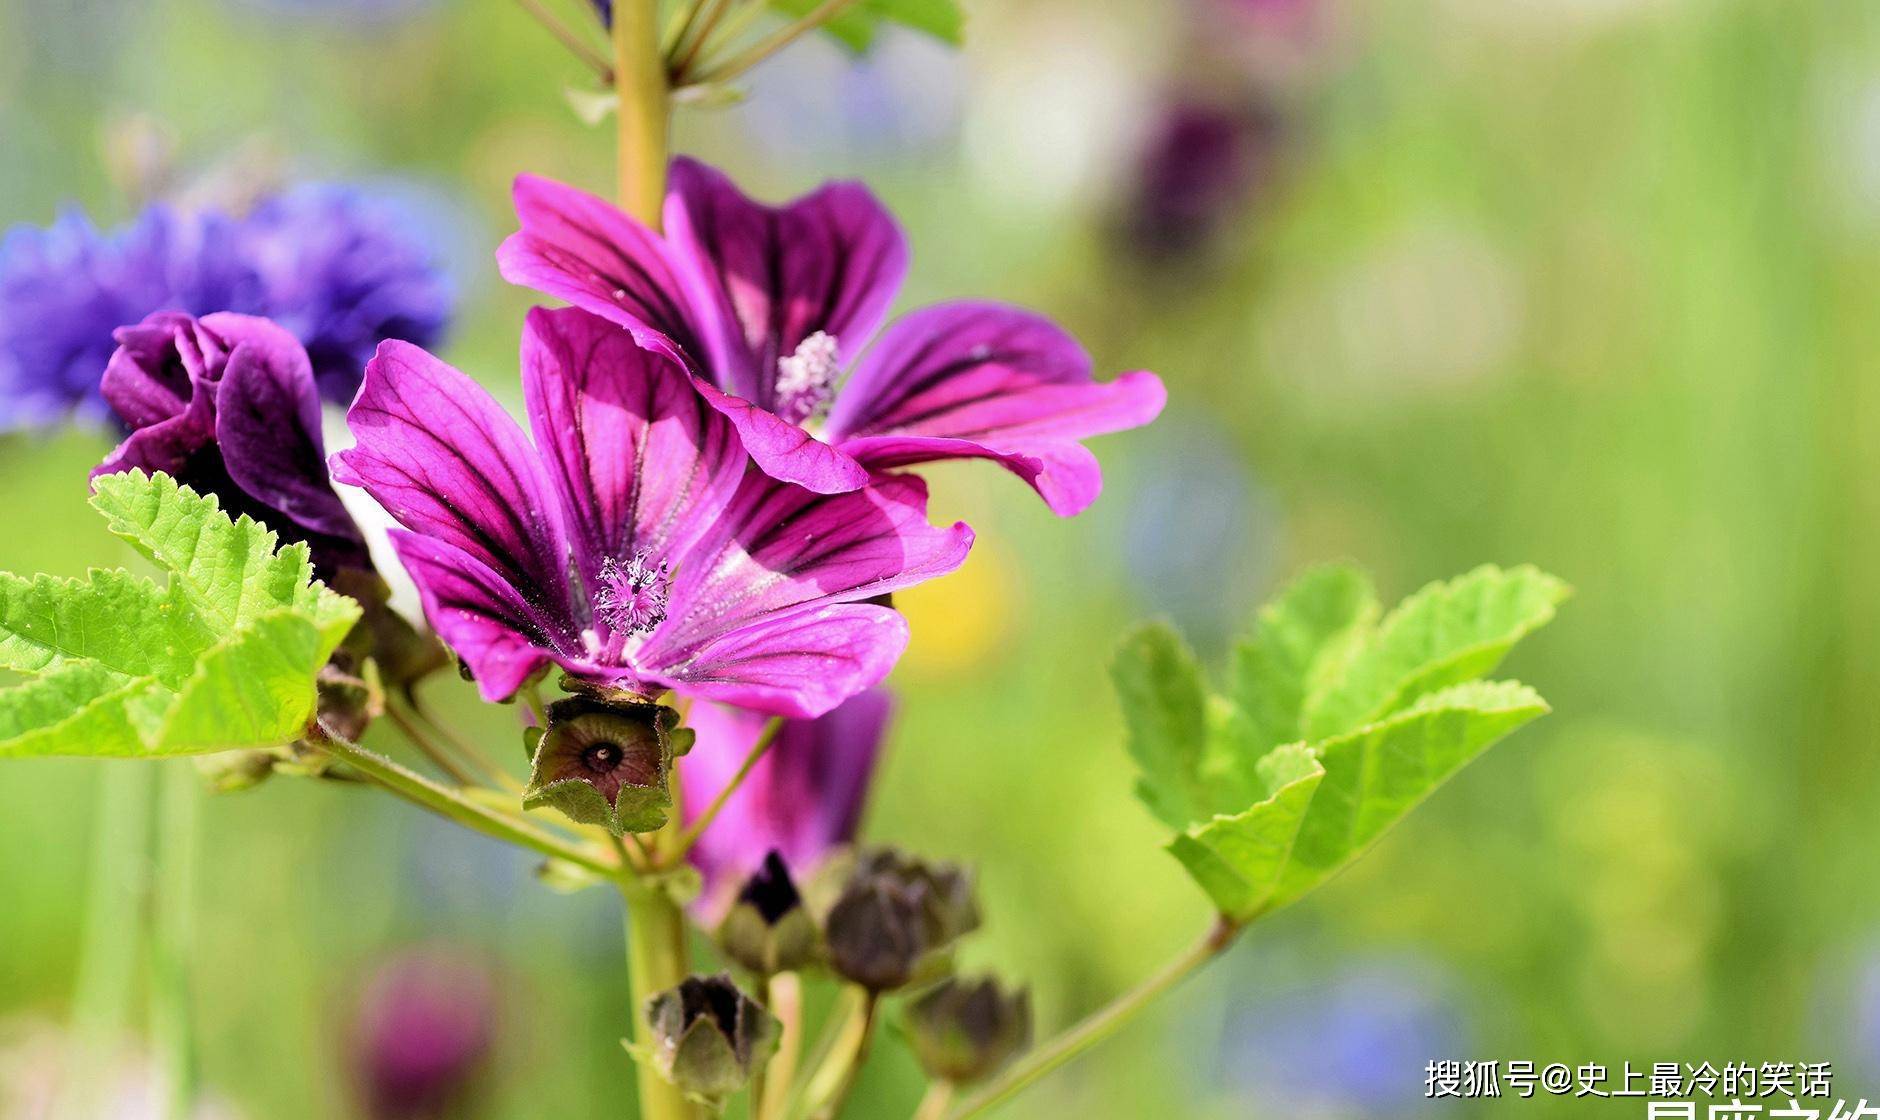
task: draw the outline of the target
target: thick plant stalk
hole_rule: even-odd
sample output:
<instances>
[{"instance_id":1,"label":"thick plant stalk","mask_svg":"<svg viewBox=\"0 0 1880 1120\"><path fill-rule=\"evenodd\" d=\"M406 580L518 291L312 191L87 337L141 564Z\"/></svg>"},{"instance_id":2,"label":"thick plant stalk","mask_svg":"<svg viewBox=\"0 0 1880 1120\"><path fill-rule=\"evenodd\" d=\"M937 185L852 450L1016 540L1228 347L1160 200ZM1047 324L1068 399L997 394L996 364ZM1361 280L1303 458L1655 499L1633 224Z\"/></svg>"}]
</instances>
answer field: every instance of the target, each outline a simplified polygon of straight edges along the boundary
<instances>
[{"instance_id":1,"label":"thick plant stalk","mask_svg":"<svg viewBox=\"0 0 1880 1120\"><path fill-rule=\"evenodd\" d=\"M643 1053L650 1053L656 1044L644 1005L652 995L678 985L688 973L686 931L683 915L667 890L656 884L644 887L622 886L627 916L627 952L634 1038ZM664 1079L644 1061L637 1071L641 1117L645 1120L693 1120L700 1112L677 1087Z\"/></svg>"},{"instance_id":2,"label":"thick plant stalk","mask_svg":"<svg viewBox=\"0 0 1880 1120\"><path fill-rule=\"evenodd\" d=\"M613 6L612 40L616 95L618 199L623 209L654 230L659 229L669 155L670 89L658 29L658 0L617 0ZM652 1046L651 1027L644 1010L649 997L679 985L689 972L685 917L667 889L657 882L646 886L623 885L623 899L627 912L627 948L634 1038L644 1047ZM643 1065L637 1076L641 1120L695 1120L700 1111L677 1088Z\"/></svg>"},{"instance_id":3,"label":"thick plant stalk","mask_svg":"<svg viewBox=\"0 0 1880 1120\"><path fill-rule=\"evenodd\" d=\"M652 229L658 230L665 189L670 113L668 78L660 48L656 0L618 0L614 6L612 37L617 108L617 135L618 197L622 208Z\"/></svg>"}]
</instances>

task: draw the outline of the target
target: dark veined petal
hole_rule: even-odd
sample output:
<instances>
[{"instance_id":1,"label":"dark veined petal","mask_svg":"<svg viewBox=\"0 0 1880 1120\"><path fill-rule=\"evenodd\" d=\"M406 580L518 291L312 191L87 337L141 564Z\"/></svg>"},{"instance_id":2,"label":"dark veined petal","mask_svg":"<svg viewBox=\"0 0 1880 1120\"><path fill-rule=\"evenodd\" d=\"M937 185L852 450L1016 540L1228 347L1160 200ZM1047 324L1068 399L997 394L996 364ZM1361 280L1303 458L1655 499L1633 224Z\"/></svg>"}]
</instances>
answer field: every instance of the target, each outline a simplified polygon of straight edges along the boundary
<instances>
[{"instance_id":1,"label":"dark veined petal","mask_svg":"<svg viewBox=\"0 0 1880 1120\"><path fill-rule=\"evenodd\" d=\"M860 603L814 604L768 616L705 641L690 649L683 659L647 670L643 675L687 695L777 715L813 719L883 680L907 645L909 628L901 615L890 608Z\"/></svg>"},{"instance_id":2,"label":"dark veined petal","mask_svg":"<svg viewBox=\"0 0 1880 1120\"><path fill-rule=\"evenodd\" d=\"M776 408L773 392L780 362L818 330L834 338L853 354L876 332L906 273L909 260L905 238L890 214L862 184L833 182L781 207L766 206L743 195L727 176L697 161L674 160L665 218L669 241L713 311L705 341L716 384L770 411Z\"/></svg>"},{"instance_id":3,"label":"dark veined petal","mask_svg":"<svg viewBox=\"0 0 1880 1120\"><path fill-rule=\"evenodd\" d=\"M520 176L512 194L522 229L505 240L497 252L500 273L507 281L548 293L627 328L642 345L694 366L707 354L679 269L674 266L671 250L659 236L608 202L570 186L544 178Z\"/></svg>"},{"instance_id":4,"label":"dark veined petal","mask_svg":"<svg viewBox=\"0 0 1880 1120\"><path fill-rule=\"evenodd\" d=\"M357 445L334 456L335 478L364 488L406 528L458 548L493 571L536 609L568 614L567 540L558 495L521 428L479 384L416 346L394 341L383 343L367 368L361 392L347 415Z\"/></svg>"},{"instance_id":5,"label":"dark veined petal","mask_svg":"<svg viewBox=\"0 0 1880 1120\"><path fill-rule=\"evenodd\" d=\"M963 522L944 529L926 522L926 485L912 476L886 476L863 490L836 495L819 495L773 479L753 468L747 471L735 499L717 523L689 552L675 559L668 619L635 654L636 663L649 670L689 660L700 647L733 631L781 613L814 604L855 601L875 597L954 570L965 560L974 536Z\"/></svg>"},{"instance_id":6,"label":"dark veined petal","mask_svg":"<svg viewBox=\"0 0 1880 1120\"><path fill-rule=\"evenodd\" d=\"M698 385L699 394L736 426L742 445L763 472L776 480L793 483L820 494L834 494L857 490L869 481L869 471L845 451L821 440L802 427L786 421L743 398L719 390L701 381Z\"/></svg>"},{"instance_id":7,"label":"dark veined petal","mask_svg":"<svg viewBox=\"0 0 1880 1120\"><path fill-rule=\"evenodd\" d=\"M201 323L230 349L216 397L216 435L230 478L252 498L313 533L363 543L354 521L331 487L322 437L318 390L307 353L292 335L266 319L228 313L206 315Z\"/></svg>"},{"instance_id":8,"label":"dark veined petal","mask_svg":"<svg viewBox=\"0 0 1880 1120\"><path fill-rule=\"evenodd\" d=\"M429 536L403 530L389 533L397 555L417 586L426 618L441 638L470 668L483 698L493 702L508 699L527 678L549 661L553 652L575 650L575 638L565 622L528 603L505 578L462 549Z\"/></svg>"},{"instance_id":9,"label":"dark veined petal","mask_svg":"<svg viewBox=\"0 0 1880 1120\"><path fill-rule=\"evenodd\" d=\"M873 470L945 458L980 457L1000 462L1032 484L1059 514L1075 514L1097 496L1102 480L1094 457L1076 444L1082 438L1143 425L1158 415L1167 398L1159 377L1141 370L1106 383L1092 381L1090 359L1074 339L1044 317L995 303L960 302L918 310L894 323L865 355L840 393L829 421L829 440Z\"/></svg>"},{"instance_id":10,"label":"dark veined petal","mask_svg":"<svg viewBox=\"0 0 1880 1120\"><path fill-rule=\"evenodd\" d=\"M746 459L731 423L702 399L691 377L673 360L638 346L628 332L583 310L531 310L522 335L522 377L532 427L550 476L561 491L579 570L590 585L607 559L625 562L643 550L657 560L681 554L720 516L739 486Z\"/></svg>"}]
</instances>

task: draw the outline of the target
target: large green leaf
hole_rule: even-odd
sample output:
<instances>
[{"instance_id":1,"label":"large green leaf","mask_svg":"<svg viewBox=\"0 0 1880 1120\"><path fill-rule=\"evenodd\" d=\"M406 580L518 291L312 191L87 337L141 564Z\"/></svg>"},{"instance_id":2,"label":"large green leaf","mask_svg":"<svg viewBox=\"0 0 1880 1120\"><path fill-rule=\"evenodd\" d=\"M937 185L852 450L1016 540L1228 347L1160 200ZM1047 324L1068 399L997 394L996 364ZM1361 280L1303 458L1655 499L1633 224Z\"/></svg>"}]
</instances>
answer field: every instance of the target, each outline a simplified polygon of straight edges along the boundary
<instances>
[{"instance_id":1,"label":"large green leaf","mask_svg":"<svg viewBox=\"0 0 1880 1120\"><path fill-rule=\"evenodd\" d=\"M1349 567L1327 567L1306 574L1259 614L1251 632L1235 646L1227 695L1211 695L1200 666L1176 632L1161 624L1140 628L1125 641L1112 670L1127 722L1129 750L1142 772L1137 791L1155 815L1178 831L1169 848L1225 916L1242 923L1296 899L1360 856L1377 838L1486 747L1548 710L1539 696L1520 683L1480 681L1521 637L1549 621L1567 589L1561 582L1528 567L1505 572L1491 567L1422 590L1377 624L1378 606L1367 578Z\"/></svg>"},{"instance_id":2,"label":"large green leaf","mask_svg":"<svg viewBox=\"0 0 1880 1120\"><path fill-rule=\"evenodd\" d=\"M1304 715L1305 737L1316 739L1349 731L1404 707L1425 693L1491 673L1517 640L1550 621L1569 590L1563 582L1528 565L1507 571L1487 565L1451 581L1431 584L1408 599L1388 616L1347 666L1336 684L1313 696Z\"/></svg>"},{"instance_id":3,"label":"large green leaf","mask_svg":"<svg viewBox=\"0 0 1880 1120\"><path fill-rule=\"evenodd\" d=\"M1364 728L1313 745L1325 772L1303 822L1274 905L1282 905L1306 893L1358 857L1385 832L1488 746L1549 710L1536 692L1516 682L1469 682L1423 697L1411 709Z\"/></svg>"},{"instance_id":4,"label":"large green leaf","mask_svg":"<svg viewBox=\"0 0 1880 1120\"><path fill-rule=\"evenodd\" d=\"M823 30L849 49L858 52L867 50L872 44L882 22L894 22L928 34L952 45L962 42L964 15L957 0L858 0L822 26ZM826 0L769 0L773 9L793 19L801 18L822 5Z\"/></svg>"},{"instance_id":5,"label":"large green leaf","mask_svg":"<svg viewBox=\"0 0 1880 1120\"><path fill-rule=\"evenodd\" d=\"M1311 750L1299 743L1277 748L1262 761L1259 768L1266 785L1266 797L1239 814L1216 816L1212 821L1191 827L1171 840L1169 848L1223 914L1238 921L1247 922L1268 907L1287 870L1304 820L1326 772Z\"/></svg>"},{"instance_id":6,"label":"large green leaf","mask_svg":"<svg viewBox=\"0 0 1880 1120\"><path fill-rule=\"evenodd\" d=\"M0 755L160 756L278 745L298 737L315 708L315 676L360 614L357 604L313 581L307 548L298 544L277 550L274 535L250 519L229 520L212 497L198 496L163 475L121 474L97 479L93 503L109 519L110 527L169 573L165 585L120 571L94 571L84 580L27 579L0 573L0 667L31 675L27 681L0 692Z\"/></svg>"}]
</instances>

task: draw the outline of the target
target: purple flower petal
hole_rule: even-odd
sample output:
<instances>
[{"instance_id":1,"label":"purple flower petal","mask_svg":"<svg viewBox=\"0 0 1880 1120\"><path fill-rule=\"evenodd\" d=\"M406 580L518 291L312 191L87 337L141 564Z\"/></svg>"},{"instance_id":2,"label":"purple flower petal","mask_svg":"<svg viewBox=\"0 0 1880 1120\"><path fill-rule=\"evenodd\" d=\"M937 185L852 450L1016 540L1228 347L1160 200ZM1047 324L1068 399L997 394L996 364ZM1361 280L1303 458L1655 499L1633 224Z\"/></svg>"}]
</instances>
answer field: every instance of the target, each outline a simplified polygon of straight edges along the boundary
<instances>
[{"instance_id":1,"label":"purple flower petal","mask_svg":"<svg viewBox=\"0 0 1880 1120\"><path fill-rule=\"evenodd\" d=\"M690 858L705 876L704 901L712 911L775 850L781 855L794 878L804 882L833 848L854 838L893 705L889 692L878 689L859 694L815 720L786 719L765 756L756 764L691 851ZM697 745L678 762L685 819L696 819L718 796L741 765L769 720L759 712L701 703L693 708L688 722L698 735Z\"/></svg>"},{"instance_id":2,"label":"purple flower petal","mask_svg":"<svg viewBox=\"0 0 1880 1120\"><path fill-rule=\"evenodd\" d=\"M731 424L702 400L682 367L662 355L639 347L627 331L584 311L532 309L525 324L522 346L522 377L536 442L565 503L579 571L592 590L605 561L627 562L641 552L663 559L681 554L718 518L737 490L746 459Z\"/></svg>"},{"instance_id":3,"label":"purple flower petal","mask_svg":"<svg viewBox=\"0 0 1880 1120\"><path fill-rule=\"evenodd\" d=\"M709 403L735 425L744 448L766 474L781 481L793 483L820 494L837 494L858 489L868 483L869 471L845 451L823 441L803 428L788 422L744 399L721 391L700 380L696 389Z\"/></svg>"},{"instance_id":4,"label":"purple flower petal","mask_svg":"<svg viewBox=\"0 0 1880 1120\"><path fill-rule=\"evenodd\" d=\"M779 481L751 468L730 506L692 550L674 561L676 572L671 592L672 615L635 654L635 663L648 672L663 672L701 657L702 648L740 629L813 603L850 602L876 597L958 568L970 549L974 534L963 522L941 529L926 522L926 486L913 476L885 476L864 490L825 497Z\"/></svg>"},{"instance_id":5,"label":"purple flower petal","mask_svg":"<svg viewBox=\"0 0 1880 1120\"><path fill-rule=\"evenodd\" d=\"M856 353L875 333L906 274L909 259L905 239L892 217L865 187L855 182L831 183L780 208L763 205L742 194L727 176L697 161L674 160L666 216L670 244L715 313L705 340L716 384L770 411L780 411L775 391L780 363L819 330Z\"/></svg>"},{"instance_id":6,"label":"purple flower petal","mask_svg":"<svg viewBox=\"0 0 1880 1120\"><path fill-rule=\"evenodd\" d=\"M415 346L388 340L368 365L363 386L346 419L358 443L334 456L335 478L365 489L405 527L461 549L539 605L565 613L569 603L565 522L553 484L520 427L479 384Z\"/></svg>"},{"instance_id":7,"label":"purple flower petal","mask_svg":"<svg viewBox=\"0 0 1880 1120\"><path fill-rule=\"evenodd\" d=\"M573 651L577 641L562 618L529 603L507 579L464 550L438 539L395 528L389 534L399 559L416 584L426 618L445 643L463 660L475 677L481 696L494 703L508 698L557 651Z\"/></svg>"},{"instance_id":8,"label":"purple flower petal","mask_svg":"<svg viewBox=\"0 0 1880 1120\"><path fill-rule=\"evenodd\" d=\"M522 228L501 244L497 254L500 274L509 282L546 292L627 328L643 346L666 354L685 364L706 355L669 248L655 233L602 199L553 180L525 175L516 180L513 196Z\"/></svg>"},{"instance_id":9,"label":"purple flower petal","mask_svg":"<svg viewBox=\"0 0 1880 1120\"><path fill-rule=\"evenodd\" d=\"M1071 515L1087 506L1101 488L1100 472L1093 457L1076 444L1082 438L1146 424L1161 411L1166 394L1158 377L1143 370L1105 384L1092 381L1090 360L1073 338L1041 316L997 304L965 302L940 305L913 313L894 323L863 358L839 396L829 421L829 439L872 469L945 458L984 457L1004 464L1032 484L1059 515Z\"/></svg>"},{"instance_id":10,"label":"purple flower petal","mask_svg":"<svg viewBox=\"0 0 1880 1120\"><path fill-rule=\"evenodd\" d=\"M691 648L683 659L646 673L647 678L691 696L772 714L804 718L816 717L883 680L907 645L909 633L905 619L891 608L859 603L840 603L832 605L813 605L768 617L711 638Z\"/></svg>"},{"instance_id":11,"label":"purple flower petal","mask_svg":"<svg viewBox=\"0 0 1880 1120\"><path fill-rule=\"evenodd\" d=\"M227 312L205 316L201 323L231 348L216 397L215 435L231 478L247 495L311 532L359 543L359 559L364 559L363 538L327 479L318 393L308 356L294 336L267 320Z\"/></svg>"}]
</instances>

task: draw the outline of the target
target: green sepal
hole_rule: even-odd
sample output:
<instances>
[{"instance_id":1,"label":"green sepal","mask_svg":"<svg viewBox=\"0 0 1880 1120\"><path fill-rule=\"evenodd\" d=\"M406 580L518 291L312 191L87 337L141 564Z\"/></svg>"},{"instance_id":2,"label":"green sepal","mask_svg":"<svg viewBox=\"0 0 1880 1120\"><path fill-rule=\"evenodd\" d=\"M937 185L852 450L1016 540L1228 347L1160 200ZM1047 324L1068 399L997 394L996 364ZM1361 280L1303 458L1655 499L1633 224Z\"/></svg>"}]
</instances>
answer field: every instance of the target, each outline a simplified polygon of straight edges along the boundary
<instances>
[{"instance_id":1,"label":"green sepal","mask_svg":"<svg viewBox=\"0 0 1880 1120\"><path fill-rule=\"evenodd\" d=\"M525 809L554 808L578 823L601 825L615 835L656 831L666 823L671 809L670 777L673 755L670 735L677 719L673 710L644 702L619 702L582 694L557 701L548 707L549 727L538 740L532 761L531 779L522 799Z\"/></svg>"}]
</instances>

